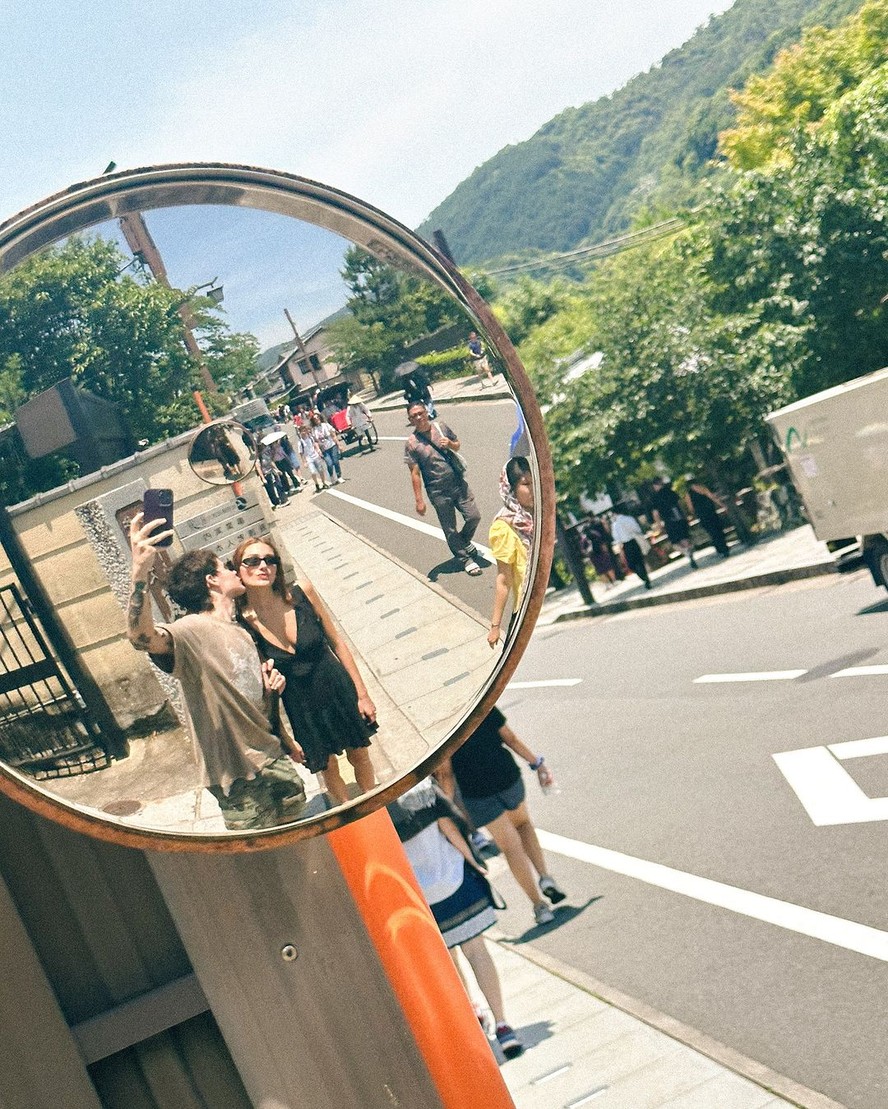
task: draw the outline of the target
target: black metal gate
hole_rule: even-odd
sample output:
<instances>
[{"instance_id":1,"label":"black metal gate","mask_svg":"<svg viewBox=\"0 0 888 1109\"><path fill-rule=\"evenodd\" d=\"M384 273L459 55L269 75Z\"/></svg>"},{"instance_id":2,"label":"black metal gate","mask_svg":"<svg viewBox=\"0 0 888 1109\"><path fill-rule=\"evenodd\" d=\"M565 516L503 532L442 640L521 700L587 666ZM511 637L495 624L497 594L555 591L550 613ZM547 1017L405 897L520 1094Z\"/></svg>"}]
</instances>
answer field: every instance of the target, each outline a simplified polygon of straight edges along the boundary
<instances>
[{"instance_id":1,"label":"black metal gate","mask_svg":"<svg viewBox=\"0 0 888 1109\"><path fill-rule=\"evenodd\" d=\"M38 779L66 777L107 767L110 760L102 732L69 676L54 657L32 607L17 584L0 586L0 760Z\"/></svg>"}]
</instances>

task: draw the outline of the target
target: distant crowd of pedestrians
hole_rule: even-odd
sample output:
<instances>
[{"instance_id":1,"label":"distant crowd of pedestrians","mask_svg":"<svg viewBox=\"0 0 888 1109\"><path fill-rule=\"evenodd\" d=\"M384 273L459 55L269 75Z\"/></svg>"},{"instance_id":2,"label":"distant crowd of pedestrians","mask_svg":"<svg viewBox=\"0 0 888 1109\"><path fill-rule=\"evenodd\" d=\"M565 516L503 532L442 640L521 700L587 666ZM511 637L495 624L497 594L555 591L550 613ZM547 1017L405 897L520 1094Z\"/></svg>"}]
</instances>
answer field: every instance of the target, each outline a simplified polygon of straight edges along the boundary
<instances>
[{"instance_id":1,"label":"distant crowd of pedestrians","mask_svg":"<svg viewBox=\"0 0 888 1109\"><path fill-rule=\"evenodd\" d=\"M631 574L635 574L648 590L652 588L649 564L652 548L664 538L669 547L685 556L691 569L699 568L691 533L691 521L695 519L707 534L718 555L726 559L730 553L723 515L725 508L723 500L696 477L686 478L683 498L667 478L657 477L651 483L647 499L648 510L645 514L640 502L625 500L616 503L608 510L575 523L581 553L592 565L597 576L609 587Z\"/></svg>"}]
</instances>

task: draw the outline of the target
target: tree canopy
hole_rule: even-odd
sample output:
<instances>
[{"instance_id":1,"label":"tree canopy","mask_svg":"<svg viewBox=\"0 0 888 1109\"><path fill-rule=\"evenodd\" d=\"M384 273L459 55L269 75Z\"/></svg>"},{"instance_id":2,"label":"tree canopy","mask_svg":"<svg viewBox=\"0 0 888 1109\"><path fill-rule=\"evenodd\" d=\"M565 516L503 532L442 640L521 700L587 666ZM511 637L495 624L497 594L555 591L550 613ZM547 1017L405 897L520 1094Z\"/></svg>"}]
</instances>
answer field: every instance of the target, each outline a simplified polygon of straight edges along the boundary
<instances>
[{"instance_id":1,"label":"tree canopy","mask_svg":"<svg viewBox=\"0 0 888 1109\"><path fill-rule=\"evenodd\" d=\"M156 442L194 426L199 420L191 392L199 380L198 368L186 349L178 309L188 294L123 270L129 261L112 241L74 237L63 244L30 257L0 280L0 419L10 422L19 403L64 379L120 406L134 439ZM203 360L217 381L235 390L253 378L258 345L253 336L231 331L212 302L198 297L189 301ZM70 475L70 466L59 460L35 467L32 476L43 486Z\"/></svg>"},{"instance_id":2,"label":"tree canopy","mask_svg":"<svg viewBox=\"0 0 888 1109\"><path fill-rule=\"evenodd\" d=\"M787 126L778 163L727 174L712 185L684 232L603 261L582 283L552 290L551 300L533 284L504 295L500 310L503 320L517 319L521 353L545 405L560 494L571 497L609 485L629 484L652 475L655 464L678 474L692 470L725 487L742 485L756 472L748 447L766 437L763 419L769 409L888 364L888 157L888 63L868 71L824 108L816 128ZM807 37L807 55L792 58L799 72L810 73L854 52L838 33L824 55L822 34ZM515 302L556 306L537 324L531 311L515 314ZM853 19L845 28L851 43L870 42Z\"/></svg>"}]
</instances>

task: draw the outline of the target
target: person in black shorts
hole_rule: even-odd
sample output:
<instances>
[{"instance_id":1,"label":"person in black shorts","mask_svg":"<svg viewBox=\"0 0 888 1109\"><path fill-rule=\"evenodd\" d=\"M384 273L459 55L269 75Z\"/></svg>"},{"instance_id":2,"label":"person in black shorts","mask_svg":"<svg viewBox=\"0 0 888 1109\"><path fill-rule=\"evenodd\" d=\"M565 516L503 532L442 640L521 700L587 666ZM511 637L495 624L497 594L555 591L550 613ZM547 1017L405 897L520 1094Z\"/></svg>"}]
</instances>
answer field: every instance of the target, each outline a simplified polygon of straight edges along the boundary
<instances>
[{"instance_id":1,"label":"person in black shorts","mask_svg":"<svg viewBox=\"0 0 888 1109\"><path fill-rule=\"evenodd\" d=\"M548 872L542 850L525 801L525 789L520 769L511 752L524 759L531 770L536 770L542 788L554 786L554 776L545 763L544 757L535 755L508 725L502 712L495 706L476 730L456 752L437 769L436 776L443 791L454 800L458 785L463 807L476 828L486 827L505 858L516 880L533 904L536 924L550 923L555 917L541 894L555 905L567 896Z\"/></svg>"}]
</instances>

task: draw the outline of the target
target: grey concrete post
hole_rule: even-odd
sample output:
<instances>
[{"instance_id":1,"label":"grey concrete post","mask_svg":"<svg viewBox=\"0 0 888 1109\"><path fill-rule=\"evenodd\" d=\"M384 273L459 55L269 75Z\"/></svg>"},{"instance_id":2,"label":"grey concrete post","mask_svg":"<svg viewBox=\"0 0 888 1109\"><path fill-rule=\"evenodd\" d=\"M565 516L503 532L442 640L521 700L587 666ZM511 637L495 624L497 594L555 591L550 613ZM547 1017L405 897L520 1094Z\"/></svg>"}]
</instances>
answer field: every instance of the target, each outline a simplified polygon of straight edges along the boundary
<instances>
[{"instance_id":1,"label":"grey concrete post","mask_svg":"<svg viewBox=\"0 0 888 1109\"><path fill-rule=\"evenodd\" d=\"M149 862L252 1102L263 1109L395 1109L442 1109L441 1102L326 839L318 838L275 850L229 855L147 853Z\"/></svg>"},{"instance_id":2,"label":"grey concrete post","mask_svg":"<svg viewBox=\"0 0 888 1109\"><path fill-rule=\"evenodd\" d=\"M67 1109L101 1109L101 1105L70 1031L5 884L0 879L0 948L3 952L3 984L0 990L0 1042L3 1046L3 1062L0 1068L0 1108L20 1109L24 1106L63 1106Z\"/></svg>"}]
</instances>

